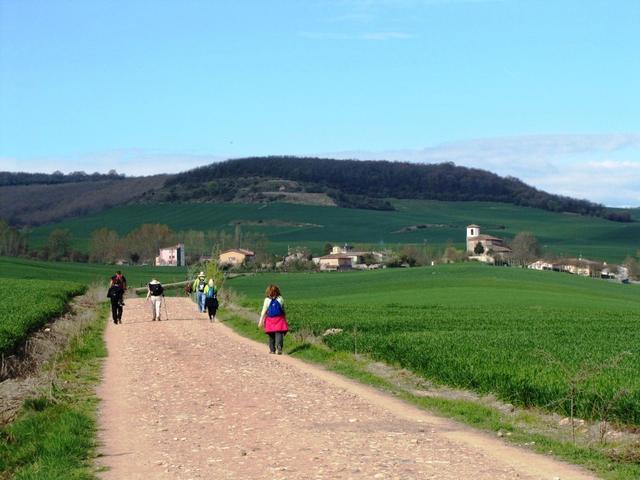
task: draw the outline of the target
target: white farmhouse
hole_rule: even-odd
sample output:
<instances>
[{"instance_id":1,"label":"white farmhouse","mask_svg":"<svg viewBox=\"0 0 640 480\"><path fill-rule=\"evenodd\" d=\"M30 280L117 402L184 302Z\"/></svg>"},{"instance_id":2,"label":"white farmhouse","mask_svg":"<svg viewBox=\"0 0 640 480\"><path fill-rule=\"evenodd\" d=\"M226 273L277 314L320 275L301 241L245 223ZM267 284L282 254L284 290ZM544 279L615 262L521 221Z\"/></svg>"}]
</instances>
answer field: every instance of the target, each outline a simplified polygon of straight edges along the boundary
<instances>
[{"instance_id":1,"label":"white farmhouse","mask_svg":"<svg viewBox=\"0 0 640 480\"><path fill-rule=\"evenodd\" d=\"M176 245L169 247L159 249L159 253L155 260L155 266L186 266L184 244L181 243Z\"/></svg>"}]
</instances>

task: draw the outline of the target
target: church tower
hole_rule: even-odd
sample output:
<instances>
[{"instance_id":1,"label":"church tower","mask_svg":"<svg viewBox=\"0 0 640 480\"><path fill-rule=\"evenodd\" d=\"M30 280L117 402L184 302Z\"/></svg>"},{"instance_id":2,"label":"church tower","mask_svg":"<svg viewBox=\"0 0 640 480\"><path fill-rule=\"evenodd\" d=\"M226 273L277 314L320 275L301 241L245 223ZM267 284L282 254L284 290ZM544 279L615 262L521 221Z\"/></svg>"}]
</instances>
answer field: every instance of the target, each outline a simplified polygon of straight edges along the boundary
<instances>
[{"instance_id":1,"label":"church tower","mask_svg":"<svg viewBox=\"0 0 640 480\"><path fill-rule=\"evenodd\" d=\"M473 224L466 226L467 230L467 239L468 239L472 237L476 237L480 235L480 226Z\"/></svg>"},{"instance_id":2,"label":"church tower","mask_svg":"<svg viewBox=\"0 0 640 480\"><path fill-rule=\"evenodd\" d=\"M466 227L467 235L466 233L466 237L467 253L473 253L475 246L477 242L470 239L480 236L480 226L475 224L471 224Z\"/></svg>"}]
</instances>

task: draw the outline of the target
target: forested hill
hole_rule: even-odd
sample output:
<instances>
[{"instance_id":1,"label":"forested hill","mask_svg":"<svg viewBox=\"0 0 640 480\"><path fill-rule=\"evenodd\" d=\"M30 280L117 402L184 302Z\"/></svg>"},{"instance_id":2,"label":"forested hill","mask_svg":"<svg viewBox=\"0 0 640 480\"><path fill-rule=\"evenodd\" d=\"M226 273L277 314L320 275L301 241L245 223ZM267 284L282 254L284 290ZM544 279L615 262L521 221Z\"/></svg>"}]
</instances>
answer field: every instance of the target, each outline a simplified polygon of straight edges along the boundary
<instances>
[{"instance_id":1,"label":"forested hill","mask_svg":"<svg viewBox=\"0 0 640 480\"><path fill-rule=\"evenodd\" d=\"M309 193L325 193L339 205L365 208L384 209L392 208L385 198L442 200L449 201L488 201L501 202L559 212L565 212L602 217L616 221L634 221L628 212L610 210L602 205L583 200L551 194L534 188L513 177L501 177L485 170L456 166L451 163L431 164L379 161L337 160L333 159L283 156L236 159L201 167L178 174L167 181L165 190L171 192L168 200L189 200L188 195L222 197L228 200L241 188L256 190L264 179L278 179L296 182L296 188Z\"/></svg>"}]
</instances>

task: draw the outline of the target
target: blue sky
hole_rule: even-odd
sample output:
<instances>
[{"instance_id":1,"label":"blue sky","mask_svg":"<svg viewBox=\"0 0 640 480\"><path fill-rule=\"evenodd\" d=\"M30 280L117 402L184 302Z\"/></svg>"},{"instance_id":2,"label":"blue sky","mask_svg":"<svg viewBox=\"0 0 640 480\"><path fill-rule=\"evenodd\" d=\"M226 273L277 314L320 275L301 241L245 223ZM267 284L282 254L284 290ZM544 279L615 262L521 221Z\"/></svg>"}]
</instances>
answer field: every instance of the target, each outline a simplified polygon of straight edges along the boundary
<instances>
[{"instance_id":1,"label":"blue sky","mask_svg":"<svg viewBox=\"0 0 640 480\"><path fill-rule=\"evenodd\" d=\"M54 170L117 171L133 174L177 171L225 158L249 155L291 154L421 161L451 161L520 177L538 187L616 205L640 205L640 0L449 0L115 1L0 1L0 170L50 171Z\"/></svg>"}]
</instances>

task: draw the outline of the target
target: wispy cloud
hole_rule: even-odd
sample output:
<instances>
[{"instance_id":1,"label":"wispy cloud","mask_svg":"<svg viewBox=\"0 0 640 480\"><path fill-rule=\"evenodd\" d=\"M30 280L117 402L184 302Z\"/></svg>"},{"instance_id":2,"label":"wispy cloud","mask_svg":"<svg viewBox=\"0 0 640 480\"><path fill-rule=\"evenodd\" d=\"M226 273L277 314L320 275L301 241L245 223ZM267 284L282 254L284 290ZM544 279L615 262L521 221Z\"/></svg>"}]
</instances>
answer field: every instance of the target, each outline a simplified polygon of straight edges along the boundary
<instances>
[{"instance_id":1,"label":"wispy cloud","mask_svg":"<svg viewBox=\"0 0 640 480\"><path fill-rule=\"evenodd\" d=\"M612 206L627 207L640 207L640 161L618 161L606 160L601 162L587 162L583 164L576 164L568 165L553 174L530 178L529 181L544 190L561 193L572 197L585 198Z\"/></svg>"},{"instance_id":2,"label":"wispy cloud","mask_svg":"<svg viewBox=\"0 0 640 480\"><path fill-rule=\"evenodd\" d=\"M363 40L372 40L376 41L393 40L404 40L411 39L416 37L415 35L403 32L367 32L359 35L359 38Z\"/></svg>"},{"instance_id":3,"label":"wispy cloud","mask_svg":"<svg viewBox=\"0 0 640 480\"><path fill-rule=\"evenodd\" d=\"M347 151L326 153L329 157L433 163L452 162L458 165L485 169L503 175L515 176L532 185L555 193L584 198L614 206L640 205L640 134L626 134L574 135L543 135L480 139L446 143L426 148L378 151Z\"/></svg>"},{"instance_id":4,"label":"wispy cloud","mask_svg":"<svg viewBox=\"0 0 640 480\"><path fill-rule=\"evenodd\" d=\"M417 37L413 34L404 32L392 31L365 32L351 33L321 32L312 32L307 31L303 32L299 32L299 35L305 38L319 40L345 40L374 41L407 40L415 38Z\"/></svg>"},{"instance_id":5,"label":"wispy cloud","mask_svg":"<svg viewBox=\"0 0 640 480\"><path fill-rule=\"evenodd\" d=\"M321 3L325 5L340 6L354 9L359 12L368 11L377 8L386 8L391 7L396 8L423 7L436 6L454 4L473 4L496 3L504 3L510 0L325 0Z\"/></svg>"}]
</instances>

